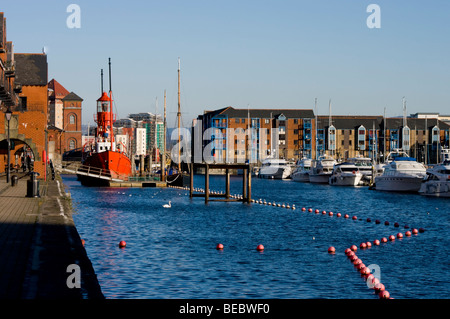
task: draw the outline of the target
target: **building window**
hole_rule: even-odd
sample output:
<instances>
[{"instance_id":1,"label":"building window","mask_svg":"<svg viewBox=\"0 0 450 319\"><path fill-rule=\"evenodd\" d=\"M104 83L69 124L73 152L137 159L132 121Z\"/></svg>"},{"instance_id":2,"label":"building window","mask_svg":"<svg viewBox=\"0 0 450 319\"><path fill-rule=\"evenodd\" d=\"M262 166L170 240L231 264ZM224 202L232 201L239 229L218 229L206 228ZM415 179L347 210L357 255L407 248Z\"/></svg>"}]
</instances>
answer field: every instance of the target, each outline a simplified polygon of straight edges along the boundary
<instances>
[{"instance_id":1,"label":"building window","mask_svg":"<svg viewBox=\"0 0 450 319\"><path fill-rule=\"evenodd\" d=\"M238 123L236 124L240 123L240 119L238 118L236 118L235 121L235 123Z\"/></svg>"},{"instance_id":2,"label":"building window","mask_svg":"<svg viewBox=\"0 0 450 319\"><path fill-rule=\"evenodd\" d=\"M69 141L69 150L72 150L76 148L76 141L72 139L70 140Z\"/></svg>"},{"instance_id":3,"label":"building window","mask_svg":"<svg viewBox=\"0 0 450 319\"><path fill-rule=\"evenodd\" d=\"M298 124L298 119L294 119L293 122L294 120L294 124Z\"/></svg>"},{"instance_id":4,"label":"building window","mask_svg":"<svg viewBox=\"0 0 450 319\"><path fill-rule=\"evenodd\" d=\"M69 117L69 124L75 124L76 120L76 119L75 115L71 114Z\"/></svg>"},{"instance_id":5,"label":"building window","mask_svg":"<svg viewBox=\"0 0 450 319\"><path fill-rule=\"evenodd\" d=\"M270 123L270 119L266 119L264 120L265 124L269 124Z\"/></svg>"}]
</instances>

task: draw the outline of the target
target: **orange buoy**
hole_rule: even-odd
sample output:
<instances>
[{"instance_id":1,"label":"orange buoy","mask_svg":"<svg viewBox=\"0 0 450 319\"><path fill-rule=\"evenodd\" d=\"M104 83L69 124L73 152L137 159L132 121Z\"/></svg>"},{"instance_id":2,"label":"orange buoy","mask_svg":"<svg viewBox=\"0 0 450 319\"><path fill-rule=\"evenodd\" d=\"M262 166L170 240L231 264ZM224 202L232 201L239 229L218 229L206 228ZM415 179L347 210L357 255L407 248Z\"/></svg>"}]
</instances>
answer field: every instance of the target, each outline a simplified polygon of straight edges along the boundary
<instances>
[{"instance_id":1,"label":"orange buoy","mask_svg":"<svg viewBox=\"0 0 450 319\"><path fill-rule=\"evenodd\" d=\"M333 254L335 254L335 247L332 246L328 248L328 253Z\"/></svg>"},{"instance_id":2,"label":"orange buoy","mask_svg":"<svg viewBox=\"0 0 450 319\"><path fill-rule=\"evenodd\" d=\"M322 214L325 215L326 213L325 209L324 211L323 209Z\"/></svg>"},{"instance_id":3,"label":"orange buoy","mask_svg":"<svg viewBox=\"0 0 450 319\"><path fill-rule=\"evenodd\" d=\"M217 243L216 249L219 250L223 250L224 247L223 244L219 243L218 245Z\"/></svg>"},{"instance_id":4,"label":"orange buoy","mask_svg":"<svg viewBox=\"0 0 450 319\"><path fill-rule=\"evenodd\" d=\"M259 244L256 249L258 251L264 251L264 246L261 244Z\"/></svg>"},{"instance_id":5,"label":"orange buoy","mask_svg":"<svg viewBox=\"0 0 450 319\"><path fill-rule=\"evenodd\" d=\"M352 252L350 248L347 248L347 250L346 248L344 252L348 257L351 252Z\"/></svg>"},{"instance_id":6,"label":"orange buoy","mask_svg":"<svg viewBox=\"0 0 450 319\"><path fill-rule=\"evenodd\" d=\"M306 208L305 207L301 207L303 208L300 210L305 211L306 211Z\"/></svg>"},{"instance_id":7,"label":"orange buoy","mask_svg":"<svg viewBox=\"0 0 450 319\"><path fill-rule=\"evenodd\" d=\"M316 214L320 212L319 211L318 209L315 209L315 212Z\"/></svg>"},{"instance_id":8,"label":"orange buoy","mask_svg":"<svg viewBox=\"0 0 450 319\"><path fill-rule=\"evenodd\" d=\"M119 242L119 247L122 248L126 247L126 242L123 240Z\"/></svg>"},{"instance_id":9,"label":"orange buoy","mask_svg":"<svg viewBox=\"0 0 450 319\"><path fill-rule=\"evenodd\" d=\"M353 245L349 248L353 251L357 251L357 246L355 245Z\"/></svg>"},{"instance_id":10,"label":"orange buoy","mask_svg":"<svg viewBox=\"0 0 450 319\"><path fill-rule=\"evenodd\" d=\"M418 230L414 228L412 231L412 235L413 234L417 235L418 234Z\"/></svg>"},{"instance_id":11,"label":"orange buoy","mask_svg":"<svg viewBox=\"0 0 450 319\"><path fill-rule=\"evenodd\" d=\"M328 214L329 216L333 216L333 212L330 211Z\"/></svg>"},{"instance_id":12,"label":"orange buoy","mask_svg":"<svg viewBox=\"0 0 450 319\"><path fill-rule=\"evenodd\" d=\"M366 242L367 249L368 247L369 249L372 245L370 241Z\"/></svg>"},{"instance_id":13,"label":"orange buoy","mask_svg":"<svg viewBox=\"0 0 450 319\"><path fill-rule=\"evenodd\" d=\"M378 246L379 244L380 246L380 240L376 239L375 241L374 239L374 245Z\"/></svg>"},{"instance_id":14,"label":"orange buoy","mask_svg":"<svg viewBox=\"0 0 450 319\"><path fill-rule=\"evenodd\" d=\"M309 207L308 212L312 212L313 211L311 207L310 209Z\"/></svg>"},{"instance_id":15,"label":"orange buoy","mask_svg":"<svg viewBox=\"0 0 450 319\"><path fill-rule=\"evenodd\" d=\"M382 243L385 243L389 240L387 238L383 237L381 240Z\"/></svg>"},{"instance_id":16,"label":"orange buoy","mask_svg":"<svg viewBox=\"0 0 450 319\"><path fill-rule=\"evenodd\" d=\"M394 241L395 240L395 236L394 235L390 235L389 238L390 241Z\"/></svg>"},{"instance_id":17,"label":"orange buoy","mask_svg":"<svg viewBox=\"0 0 450 319\"><path fill-rule=\"evenodd\" d=\"M402 233L398 233L397 236L397 238L401 239L402 237L403 239L403 234Z\"/></svg>"},{"instance_id":18,"label":"orange buoy","mask_svg":"<svg viewBox=\"0 0 450 319\"><path fill-rule=\"evenodd\" d=\"M369 275L371 273L370 268L366 267L365 267L361 269L360 272L362 275Z\"/></svg>"},{"instance_id":19,"label":"orange buoy","mask_svg":"<svg viewBox=\"0 0 450 319\"><path fill-rule=\"evenodd\" d=\"M360 248L363 249L367 248L366 242L365 244L364 242L360 244Z\"/></svg>"},{"instance_id":20,"label":"orange buoy","mask_svg":"<svg viewBox=\"0 0 450 319\"><path fill-rule=\"evenodd\" d=\"M346 214L345 213L344 218L348 219L346 218L349 218L349 216L350 215Z\"/></svg>"},{"instance_id":21,"label":"orange buoy","mask_svg":"<svg viewBox=\"0 0 450 319\"><path fill-rule=\"evenodd\" d=\"M337 215L337 217L341 217L341 213L337 213L336 217Z\"/></svg>"},{"instance_id":22,"label":"orange buoy","mask_svg":"<svg viewBox=\"0 0 450 319\"><path fill-rule=\"evenodd\" d=\"M405 234L405 236L410 237L411 235L411 231L406 231Z\"/></svg>"}]
</instances>

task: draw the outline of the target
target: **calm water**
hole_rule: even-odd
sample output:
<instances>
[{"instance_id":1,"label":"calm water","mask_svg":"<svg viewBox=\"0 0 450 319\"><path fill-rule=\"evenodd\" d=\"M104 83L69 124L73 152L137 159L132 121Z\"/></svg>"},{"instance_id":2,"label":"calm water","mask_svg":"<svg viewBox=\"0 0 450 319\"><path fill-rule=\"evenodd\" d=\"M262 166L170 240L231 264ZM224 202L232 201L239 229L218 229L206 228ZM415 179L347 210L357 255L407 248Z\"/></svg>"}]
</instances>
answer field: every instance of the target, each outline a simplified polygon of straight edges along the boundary
<instances>
[{"instance_id":1,"label":"calm water","mask_svg":"<svg viewBox=\"0 0 450 319\"><path fill-rule=\"evenodd\" d=\"M269 298L283 298L306 299L313 298L378 299L343 253L346 248L401 232L405 233L404 224L414 228L426 228L425 232L364 250L358 249L357 254L366 265L375 264L380 267L381 282L395 299L448 299L450 290L449 279L446 271L449 267L450 243L448 232L450 224L450 200L425 197L413 194L395 194L373 191L366 187L354 188L307 184L290 181L252 179L252 198L281 203L295 204L297 209L293 210L257 204L213 202L205 205L203 198L190 199L187 191L175 189L135 188L88 188L81 186L74 176L63 176L65 185L72 194L75 223L94 267L106 298ZM212 176L210 189L221 190L225 185L224 176ZM301 206L335 212L334 216L302 212ZM232 193L240 193L242 185L240 177L232 177ZM337 212L359 216L357 221L336 217ZM195 176L195 187L204 187L204 176ZM337 247L335 256L327 253L328 246ZM122 240L127 241L127 247L121 250L117 244ZM162 208L169 200L173 201L171 210ZM265 252L255 251L258 244L265 245ZM214 248L221 242L225 248L220 252ZM390 226L383 225L386 220L390 222ZM401 227L393 227L396 221ZM377 218L382 224L374 223Z\"/></svg>"}]
</instances>

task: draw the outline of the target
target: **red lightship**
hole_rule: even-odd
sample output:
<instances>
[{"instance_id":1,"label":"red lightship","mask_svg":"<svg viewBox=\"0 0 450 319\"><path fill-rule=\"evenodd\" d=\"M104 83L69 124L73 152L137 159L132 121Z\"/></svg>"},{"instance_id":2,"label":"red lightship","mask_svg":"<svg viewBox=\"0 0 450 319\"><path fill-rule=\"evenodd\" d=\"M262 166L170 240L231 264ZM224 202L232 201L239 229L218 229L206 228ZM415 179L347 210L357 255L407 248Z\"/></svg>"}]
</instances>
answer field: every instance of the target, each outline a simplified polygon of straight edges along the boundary
<instances>
[{"instance_id":1,"label":"red lightship","mask_svg":"<svg viewBox=\"0 0 450 319\"><path fill-rule=\"evenodd\" d=\"M116 120L116 116L112 110L112 103L111 76L110 77L110 86L109 95L103 91L103 83L102 86L102 95L97 101L97 114L93 116L97 126L95 138L93 142L88 142L83 148L82 167L84 174L76 174L83 185L90 186L109 186L110 180L126 180L132 175L132 167L131 162L126 153L126 147L122 144L116 142L113 130L113 125ZM109 73L111 74L111 63L109 59Z\"/></svg>"}]
</instances>

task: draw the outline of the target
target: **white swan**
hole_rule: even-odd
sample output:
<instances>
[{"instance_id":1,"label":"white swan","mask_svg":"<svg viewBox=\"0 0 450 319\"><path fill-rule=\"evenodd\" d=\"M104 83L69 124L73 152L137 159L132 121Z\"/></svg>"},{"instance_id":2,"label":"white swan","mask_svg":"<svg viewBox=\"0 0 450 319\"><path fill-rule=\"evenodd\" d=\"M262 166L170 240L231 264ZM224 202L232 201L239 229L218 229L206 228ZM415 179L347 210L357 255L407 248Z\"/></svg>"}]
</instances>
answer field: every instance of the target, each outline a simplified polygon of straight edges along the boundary
<instances>
[{"instance_id":1,"label":"white swan","mask_svg":"<svg viewBox=\"0 0 450 319\"><path fill-rule=\"evenodd\" d=\"M164 204L163 207L166 208L171 208L171 201L169 201L169 204Z\"/></svg>"}]
</instances>

